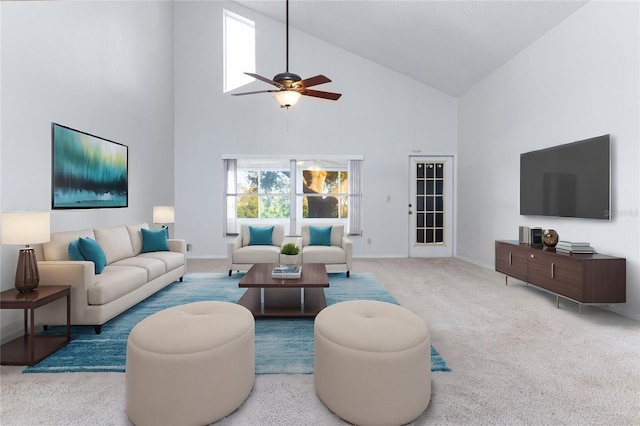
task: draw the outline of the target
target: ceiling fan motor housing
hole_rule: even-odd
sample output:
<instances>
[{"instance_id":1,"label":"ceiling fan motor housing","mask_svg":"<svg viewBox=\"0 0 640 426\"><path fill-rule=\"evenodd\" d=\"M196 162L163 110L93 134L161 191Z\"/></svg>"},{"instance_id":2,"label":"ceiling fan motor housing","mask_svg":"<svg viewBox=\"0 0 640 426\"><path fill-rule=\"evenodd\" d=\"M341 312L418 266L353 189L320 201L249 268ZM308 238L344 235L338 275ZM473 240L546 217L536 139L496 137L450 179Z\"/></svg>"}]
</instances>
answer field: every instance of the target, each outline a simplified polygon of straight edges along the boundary
<instances>
[{"instance_id":1,"label":"ceiling fan motor housing","mask_svg":"<svg viewBox=\"0 0 640 426\"><path fill-rule=\"evenodd\" d=\"M272 80L283 85L287 88L292 88L293 84L298 82L302 80L300 76L293 73L286 72L275 75Z\"/></svg>"}]
</instances>

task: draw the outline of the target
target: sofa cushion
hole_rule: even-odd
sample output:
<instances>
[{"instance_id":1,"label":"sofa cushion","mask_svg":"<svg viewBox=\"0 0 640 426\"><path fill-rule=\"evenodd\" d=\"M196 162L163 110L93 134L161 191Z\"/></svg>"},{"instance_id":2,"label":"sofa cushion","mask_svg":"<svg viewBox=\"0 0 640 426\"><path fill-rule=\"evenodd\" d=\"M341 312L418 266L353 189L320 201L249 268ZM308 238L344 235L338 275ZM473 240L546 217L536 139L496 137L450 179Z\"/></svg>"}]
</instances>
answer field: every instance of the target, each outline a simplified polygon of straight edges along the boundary
<instances>
[{"instance_id":1,"label":"sofa cushion","mask_svg":"<svg viewBox=\"0 0 640 426\"><path fill-rule=\"evenodd\" d=\"M261 246L248 246L240 248L233 253L233 263L238 264L270 263L279 263L280 255L280 248L276 246Z\"/></svg>"},{"instance_id":2,"label":"sofa cushion","mask_svg":"<svg viewBox=\"0 0 640 426\"><path fill-rule=\"evenodd\" d=\"M132 292L147 283L147 273L145 269L132 266L116 266L108 265L101 275L96 276L96 284L87 290L88 301L89 305L104 305Z\"/></svg>"},{"instance_id":3,"label":"sofa cushion","mask_svg":"<svg viewBox=\"0 0 640 426\"><path fill-rule=\"evenodd\" d=\"M167 240L167 232L165 229L151 230L145 229L141 229L142 239L143 243L142 252L144 253L160 251L169 251Z\"/></svg>"},{"instance_id":4,"label":"sofa cushion","mask_svg":"<svg viewBox=\"0 0 640 426\"><path fill-rule=\"evenodd\" d=\"M181 253L170 251L160 251L156 252L142 253L135 257L140 258L144 258L155 259L163 262L165 266L165 269L167 272L177 268L185 264L185 257L183 253Z\"/></svg>"},{"instance_id":5,"label":"sofa cushion","mask_svg":"<svg viewBox=\"0 0 640 426\"><path fill-rule=\"evenodd\" d=\"M136 256L142 252L142 248L143 244L142 238L141 229L149 229L148 223L143 223L136 225L127 225L127 229L129 234L132 245L133 251L133 255Z\"/></svg>"},{"instance_id":6,"label":"sofa cushion","mask_svg":"<svg viewBox=\"0 0 640 426\"><path fill-rule=\"evenodd\" d=\"M309 226L309 245L316 246L314 245L327 246L331 246L331 234L332 226Z\"/></svg>"},{"instance_id":7,"label":"sofa cushion","mask_svg":"<svg viewBox=\"0 0 640 426\"><path fill-rule=\"evenodd\" d=\"M92 229L84 229L86 230L59 232L53 233L50 236L50 241L43 244L43 248L44 260L51 261L63 261L70 260L68 252L68 247L70 242L77 240L81 237L87 237L95 240L95 236Z\"/></svg>"},{"instance_id":8,"label":"sofa cushion","mask_svg":"<svg viewBox=\"0 0 640 426\"><path fill-rule=\"evenodd\" d=\"M162 260L150 258L146 258L139 256L124 259L113 263L112 266L133 266L141 268L147 271L147 281L150 281L162 275L167 271L165 263Z\"/></svg>"},{"instance_id":9,"label":"sofa cushion","mask_svg":"<svg viewBox=\"0 0 640 426\"><path fill-rule=\"evenodd\" d=\"M82 254L79 247L79 239L76 240L72 241L71 241L68 246L68 250L69 260L76 261L86 261L86 259Z\"/></svg>"},{"instance_id":10,"label":"sofa cushion","mask_svg":"<svg viewBox=\"0 0 640 426\"><path fill-rule=\"evenodd\" d=\"M274 226L261 227L249 226L249 246L258 245L272 245L273 243L272 237Z\"/></svg>"},{"instance_id":11,"label":"sofa cushion","mask_svg":"<svg viewBox=\"0 0 640 426\"><path fill-rule=\"evenodd\" d=\"M79 238L79 248L82 255L85 259L94 263L95 273L100 275L107 263L104 251L101 247L96 241L85 237Z\"/></svg>"},{"instance_id":12,"label":"sofa cushion","mask_svg":"<svg viewBox=\"0 0 640 426\"><path fill-rule=\"evenodd\" d=\"M96 240L99 243L103 250L108 264L133 256L133 248L129 234L127 230L126 226L115 226L117 227L97 228L94 229Z\"/></svg>"},{"instance_id":13,"label":"sofa cushion","mask_svg":"<svg viewBox=\"0 0 640 426\"><path fill-rule=\"evenodd\" d=\"M302 251L303 263L343 264L346 264L346 253L341 247L331 246L305 246Z\"/></svg>"}]
</instances>

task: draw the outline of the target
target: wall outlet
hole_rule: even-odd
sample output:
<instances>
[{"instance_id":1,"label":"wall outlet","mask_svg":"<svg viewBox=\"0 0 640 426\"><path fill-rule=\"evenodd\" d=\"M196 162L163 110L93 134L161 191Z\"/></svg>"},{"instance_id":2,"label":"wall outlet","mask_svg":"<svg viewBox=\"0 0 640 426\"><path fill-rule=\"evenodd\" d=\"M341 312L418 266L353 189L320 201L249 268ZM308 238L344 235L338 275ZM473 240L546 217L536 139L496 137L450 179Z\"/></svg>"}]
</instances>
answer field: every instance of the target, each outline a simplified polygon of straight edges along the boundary
<instances>
[{"instance_id":1,"label":"wall outlet","mask_svg":"<svg viewBox=\"0 0 640 426\"><path fill-rule=\"evenodd\" d=\"M186 246L186 250L188 251L192 251L192 244L187 244Z\"/></svg>"},{"instance_id":2,"label":"wall outlet","mask_svg":"<svg viewBox=\"0 0 640 426\"><path fill-rule=\"evenodd\" d=\"M372 244L372 239L370 238L367 239L367 244L370 244L368 245Z\"/></svg>"}]
</instances>

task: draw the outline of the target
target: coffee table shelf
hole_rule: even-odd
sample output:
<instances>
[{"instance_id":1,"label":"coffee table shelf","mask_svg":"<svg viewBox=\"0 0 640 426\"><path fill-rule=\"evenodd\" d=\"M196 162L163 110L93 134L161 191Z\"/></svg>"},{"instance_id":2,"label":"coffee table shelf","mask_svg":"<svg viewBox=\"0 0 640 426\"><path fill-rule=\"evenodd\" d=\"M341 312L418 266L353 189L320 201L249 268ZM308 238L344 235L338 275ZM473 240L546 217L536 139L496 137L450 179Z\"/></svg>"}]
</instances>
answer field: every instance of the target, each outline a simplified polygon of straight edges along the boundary
<instances>
[{"instance_id":1,"label":"coffee table shelf","mask_svg":"<svg viewBox=\"0 0 640 426\"><path fill-rule=\"evenodd\" d=\"M300 279L275 279L271 277L271 271L279 264L254 264L239 282L239 287L248 289L237 303L252 311L254 317L315 317L326 305L326 298L323 289L330 286L325 264L303 264Z\"/></svg>"}]
</instances>

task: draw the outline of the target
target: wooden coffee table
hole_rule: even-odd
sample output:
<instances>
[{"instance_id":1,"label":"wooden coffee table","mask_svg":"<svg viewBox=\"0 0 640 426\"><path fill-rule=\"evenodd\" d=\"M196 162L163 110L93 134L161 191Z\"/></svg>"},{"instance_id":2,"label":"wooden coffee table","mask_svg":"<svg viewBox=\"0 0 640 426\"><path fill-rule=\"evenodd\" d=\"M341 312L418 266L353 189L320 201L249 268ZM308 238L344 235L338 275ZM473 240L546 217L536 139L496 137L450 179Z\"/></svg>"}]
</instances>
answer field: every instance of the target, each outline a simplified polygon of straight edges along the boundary
<instances>
[{"instance_id":1,"label":"wooden coffee table","mask_svg":"<svg viewBox=\"0 0 640 426\"><path fill-rule=\"evenodd\" d=\"M278 264L254 264L239 282L239 288L248 288L237 303L249 309L255 317L281 316L288 317L315 317L326 305L324 288L330 287L325 265L321 263L306 263L302 265L301 277L297 279L272 279L271 272Z\"/></svg>"}]
</instances>

